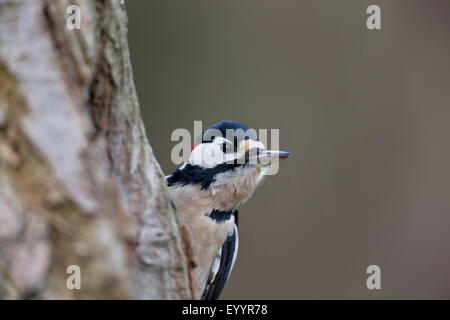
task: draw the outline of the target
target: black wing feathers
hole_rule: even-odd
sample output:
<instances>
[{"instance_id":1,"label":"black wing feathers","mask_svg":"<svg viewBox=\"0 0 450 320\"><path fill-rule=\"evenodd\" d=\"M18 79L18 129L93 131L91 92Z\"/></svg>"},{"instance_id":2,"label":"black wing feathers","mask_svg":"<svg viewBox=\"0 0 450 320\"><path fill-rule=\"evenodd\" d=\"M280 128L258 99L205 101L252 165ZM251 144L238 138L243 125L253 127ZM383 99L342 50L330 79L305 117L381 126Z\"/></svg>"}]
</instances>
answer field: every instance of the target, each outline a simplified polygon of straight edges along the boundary
<instances>
[{"instance_id":1,"label":"black wing feathers","mask_svg":"<svg viewBox=\"0 0 450 320\"><path fill-rule=\"evenodd\" d=\"M236 231L228 237L222 246L220 264L219 269L215 278L213 282L207 285L204 291L202 296L202 300L217 300L221 294L223 290L225 284L230 274L233 263L233 259L235 251L237 247L238 236ZM238 220L238 213L236 210L234 213L236 227Z\"/></svg>"}]
</instances>

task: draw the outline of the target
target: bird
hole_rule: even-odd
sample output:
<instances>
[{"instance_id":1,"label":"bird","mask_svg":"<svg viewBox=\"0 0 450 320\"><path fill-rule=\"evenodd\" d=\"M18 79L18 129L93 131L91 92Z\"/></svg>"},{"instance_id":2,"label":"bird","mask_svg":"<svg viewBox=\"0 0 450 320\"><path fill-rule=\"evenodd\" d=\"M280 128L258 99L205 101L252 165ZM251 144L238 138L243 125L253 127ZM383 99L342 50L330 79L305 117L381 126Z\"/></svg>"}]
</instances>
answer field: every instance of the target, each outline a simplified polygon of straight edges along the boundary
<instances>
[{"instance_id":1,"label":"bird","mask_svg":"<svg viewBox=\"0 0 450 320\"><path fill-rule=\"evenodd\" d=\"M277 159L286 159L291 153L277 150L268 150L259 139L255 131L236 121L221 121L209 127L197 138L187 161L170 175L166 177L170 197L179 212L191 238L191 244L196 265L193 271L194 277L194 293L203 300L218 300L236 260L239 245L238 232L238 208L251 197L258 185L262 180L271 162Z\"/></svg>"}]
</instances>

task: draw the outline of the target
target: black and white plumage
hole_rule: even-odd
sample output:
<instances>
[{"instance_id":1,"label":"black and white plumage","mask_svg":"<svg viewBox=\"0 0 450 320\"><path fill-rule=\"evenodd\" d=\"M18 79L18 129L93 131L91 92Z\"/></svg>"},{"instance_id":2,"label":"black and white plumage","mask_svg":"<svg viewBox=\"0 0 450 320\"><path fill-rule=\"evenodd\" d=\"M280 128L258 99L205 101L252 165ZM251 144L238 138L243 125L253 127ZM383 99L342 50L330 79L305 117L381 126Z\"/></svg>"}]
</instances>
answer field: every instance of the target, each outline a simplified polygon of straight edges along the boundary
<instances>
[{"instance_id":1,"label":"black and white plumage","mask_svg":"<svg viewBox=\"0 0 450 320\"><path fill-rule=\"evenodd\" d=\"M208 128L197 141L186 163L167 178L170 195L181 215L184 223L190 232L194 254L197 266L194 270L194 274L198 297L209 300L218 299L231 272L236 259L238 248L237 210L240 205L249 199L262 179L274 153L279 158L287 157L289 153L278 151L266 150L264 145L259 141L256 133L240 123L229 121L222 121Z\"/></svg>"},{"instance_id":2,"label":"black and white plumage","mask_svg":"<svg viewBox=\"0 0 450 320\"><path fill-rule=\"evenodd\" d=\"M239 243L237 217L238 213L236 210L233 214L235 217L234 232L228 236L221 248L213 264L208 281L202 296L202 300L216 300L218 299L233 268L237 256Z\"/></svg>"}]
</instances>

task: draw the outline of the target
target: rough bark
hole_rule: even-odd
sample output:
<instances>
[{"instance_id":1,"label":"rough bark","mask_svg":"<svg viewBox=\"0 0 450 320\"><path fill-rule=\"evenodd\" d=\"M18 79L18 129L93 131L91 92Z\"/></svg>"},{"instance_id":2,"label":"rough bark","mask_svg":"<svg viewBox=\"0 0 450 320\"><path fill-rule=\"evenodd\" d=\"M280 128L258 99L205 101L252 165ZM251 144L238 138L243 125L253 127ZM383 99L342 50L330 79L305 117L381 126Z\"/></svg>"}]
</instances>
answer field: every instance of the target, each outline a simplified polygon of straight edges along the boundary
<instances>
[{"instance_id":1,"label":"rough bark","mask_svg":"<svg viewBox=\"0 0 450 320\"><path fill-rule=\"evenodd\" d=\"M168 196L163 174L151 150L140 115L138 101L134 86L127 42L127 19L124 6L117 0L104 1L82 0L0 0L0 298L55 298L59 299L120 298L169 299L192 298L190 275L192 263L189 253L187 234L180 225L178 215ZM73 3L82 9L81 30L69 30L66 26L66 8ZM68 265L78 265L81 270L81 289L69 290L66 286Z\"/></svg>"}]
</instances>

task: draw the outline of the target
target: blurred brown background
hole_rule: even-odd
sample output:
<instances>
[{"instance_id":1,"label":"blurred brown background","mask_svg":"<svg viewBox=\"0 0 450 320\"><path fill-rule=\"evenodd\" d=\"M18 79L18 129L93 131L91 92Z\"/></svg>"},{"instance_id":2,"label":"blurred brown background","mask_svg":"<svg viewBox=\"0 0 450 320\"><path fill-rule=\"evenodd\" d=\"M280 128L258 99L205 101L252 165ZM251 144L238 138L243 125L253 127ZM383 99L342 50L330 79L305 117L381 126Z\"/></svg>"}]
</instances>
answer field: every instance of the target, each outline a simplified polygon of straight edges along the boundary
<instances>
[{"instance_id":1,"label":"blurred brown background","mask_svg":"<svg viewBox=\"0 0 450 320\"><path fill-rule=\"evenodd\" d=\"M175 143L170 141L171 132L178 127L193 130L193 120L201 120L207 126L223 119L237 120L254 128L280 128L280 147L293 153L292 158L282 163L279 174L268 177L252 199L240 209L240 249L237 262L222 298L450 298L450 0L412 1L311 0L283 1L263 0L203 1L167 0L149 1L127 0L130 43L136 83L149 139L164 172L168 174L176 168L170 159L170 152ZM372 32L366 28L366 9L369 4L378 4L381 8L382 30ZM373 263L381 267L381 290L368 290L366 268Z\"/></svg>"}]
</instances>

